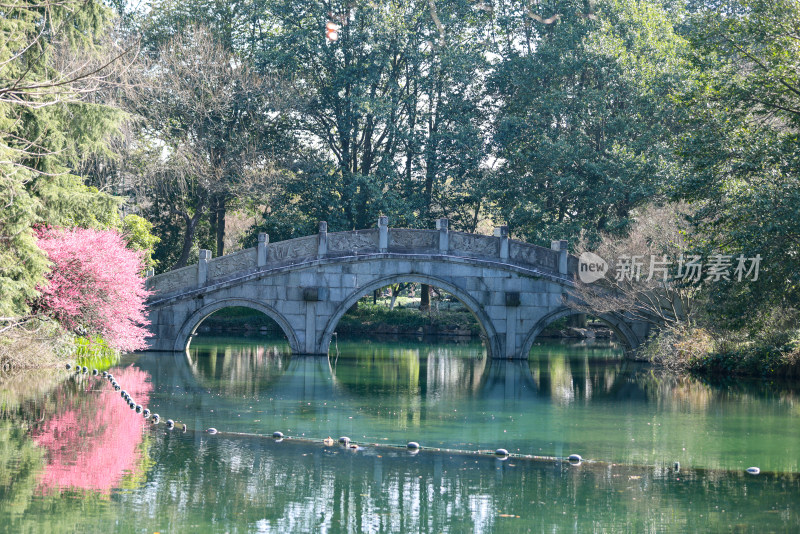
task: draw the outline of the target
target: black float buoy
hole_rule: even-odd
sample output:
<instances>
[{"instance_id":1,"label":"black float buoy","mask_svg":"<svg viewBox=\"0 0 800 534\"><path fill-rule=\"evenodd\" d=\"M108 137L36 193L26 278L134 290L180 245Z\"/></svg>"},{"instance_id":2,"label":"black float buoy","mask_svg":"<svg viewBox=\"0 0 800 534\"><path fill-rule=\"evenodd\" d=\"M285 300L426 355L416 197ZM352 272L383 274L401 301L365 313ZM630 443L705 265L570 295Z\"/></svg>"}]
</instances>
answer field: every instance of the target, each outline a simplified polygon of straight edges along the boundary
<instances>
[{"instance_id":1,"label":"black float buoy","mask_svg":"<svg viewBox=\"0 0 800 534\"><path fill-rule=\"evenodd\" d=\"M130 400L128 404L131 409L135 409L136 405L136 403L132 400Z\"/></svg>"},{"instance_id":2,"label":"black float buoy","mask_svg":"<svg viewBox=\"0 0 800 534\"><path fill-rule=\"evenodd\" d=\"M141 405L137 404L135 407L136 414L137 413L141 413L143 409Z\"/></svg>"},{"instance_id":3,"label":"black float buoy","mask_svg":"<svg viewBox=\"0 0 800 534\"><path fill-rule=\"evenodd\" d=\"M158 424L160 420L160 416L156 413L157 414L153 414L152 419L152 423L154 424Z\"/></svg>"},{"instance_id":4,"label":"black float buoy","mask_svg":"<svg viewBox=\"0 0 800 534\"><path fill-rule=\"evenodd\" d=\"M209 428L205 431L209 434L217 434L218 432L216 428L210 427L212 428Z\"/></svg>"},{"instance_id":5,"label":"black float buoy","mask_svg":"<svg viewBox=\"0 0 800 534\"><path fill-rule=\"evenodd\" d=\"M673 465L674 472L676 472L676 473L680 471L680 464L677 460Z\"/></svg>"},{"instance_id":6,"label":"black float buoy","mask_svg":"<svg viewBox=\"0 0 800 534\"><path fill-rule=\"evenodd\" d=\"M107 378L108 374L108 372L103 370L102 375L103 378Z\"/></svg>"},{"instance_id":7,"label":"black float buoy","mask_svg":"<svg viewBox=\"0 0 800 534\"><path fill-rule=\"evenodd\" d=\"M142 413L143 417L146 419L148 419L149 418L151 413L150 410L145 408Z\"/></svg>"},{"instance_id":8,"label":"black float buoy","mask_svg":"<svg viewBox=\"0 0 800 534\"><path fill-rule=\"evenodd\" d=\"M419 443L412 441L407 443L407 448L411 450L416 450L420 449L420 447Z\"/></svg>"},{"instance_id":9,"label":"black float buoy","mask_svg":"<svg viewBox=\"0 0 800 534\"><path fill-rule=\"evenodd\" d=\"M273 431L272 437L276 439L282 439L284 438L284 434L283 433L279 431L275 431L274 433Z\"/></svg>"},{"instance_id":10,"label":"black float buoy","mask_svg":"<svg viewBox=\"0 0 800 534\"><path fill-rule=\"evenodd\" d=\"M120 389L120 386L117 384L114 385L114 390L117 391L121 390Z\"/></svg>"},{"instance_id":11,"label":"black float buoy","mask_svg":"<svg viewBox=\"0 0 800 534\"><path fill-rule=\"evenodd\" d=\"M174 421L170 419L168 419L165 424L168 429L172 429L174 426Z\"/></svg>"},{"instance_id":12,"label":"black float buoy","mask_svg":"<svg viewBox=\"0 0 800 534\"><path fill-rule=\"evenodd\" d=\"M99 371L95 368L96 369L92 369L92 374L93 376L97 376L99 373Z\"/></svg>"},{"instance_id":13,"label":"black float buoy","mask_svg":"<svg viewBox=\"0 0 800 534\"><path fill-rule=\"evenodd\" d=\"M125 398L127 394L128 393L124 390L123 389L120 393L121 397Z\"/></svg>"},{"instance_id":14,"label":"black float buoy","mask_svg":"<svg viewBox=\"0 0 800 534\"><path fill-rule=\"evenodd\" d=\"M66 370L70 370L72 367L73 366L69 363L65 363L67 364L65 366Z\"/></svg>"},{"instance_id":15,"label":"black float buoy","mask_svg":"<svg viewBox=\"0 0 800 534\"><path fill-rule=\"evenodd\" d=\"M83 374L87 374L89 370L88 371L88 367L84 366L82 368L82 372Z\"/></svg>"}]
</instances>

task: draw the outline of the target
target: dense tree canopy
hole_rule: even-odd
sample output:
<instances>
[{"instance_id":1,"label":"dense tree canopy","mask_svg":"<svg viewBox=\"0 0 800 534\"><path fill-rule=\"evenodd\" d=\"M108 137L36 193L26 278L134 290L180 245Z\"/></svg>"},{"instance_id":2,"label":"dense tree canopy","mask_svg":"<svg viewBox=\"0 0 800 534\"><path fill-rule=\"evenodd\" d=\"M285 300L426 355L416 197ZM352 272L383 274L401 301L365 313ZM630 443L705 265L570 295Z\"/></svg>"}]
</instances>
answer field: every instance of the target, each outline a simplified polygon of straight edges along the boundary
<instances>
[{"instance_id":1,"label":"dense tree canopy","mask_svg":"<svg viewBox=\"0 0 800 534\"><path fill-rule=\"evenodd\" d=\"M251 244L260 230L277 240L315 232L318 220L327 220L332 231L373 226L379 215L389 215L392 226L431 227L435 218L449 217L453 229L485 232L507 223L513 236L544 245L557 237L594 246L605 236L625 236L652 203L687 201L694 219L685 243L699 251L763 257L763 274L751 284L719 284L703 289L711 318L759 326L751 317L770 307L797 308L800 213L798 131L800 124L800 6L793 0L737 0L732 2L585 0L441 0L326 2L307 0L154 0L138 11L125 2L110 2L120 17L96 2L43 0L0 6L0 203L0 317L23 314L48 268L45 256L36 245L32 228L38 224L91 228L123 228L119 212L143 217L126 223L130 247L155 248L151 264L162 270L190 263L199 247L223 254L233 238ZM326 22L338 25L336 39L326 37ZM117 67L131 66L123 77ZM745 301L751 313L738 311Z\"/></svg>"},{"instance_id":2,"label":"dense tree canopy","mask_svg":"<svg viewBox=\"0 0 800 534\"><path fill-rule=\"evenodd\" d=\"M117 200L86 185L72 172L84 156L104 150L104 138L114 131L120 112L110 107L96 103L94 98L112 73L118 51L110 42L107 34L110 12L101 3L72 0L53 2L43 0L15 2L0 8L0 165L0 316L13 316L26 312L28 300L36 295L36 289L47 269L46 257L36 246L32 228L36 223L108 226L115 222Z\"/></svg>"}]
</instances>

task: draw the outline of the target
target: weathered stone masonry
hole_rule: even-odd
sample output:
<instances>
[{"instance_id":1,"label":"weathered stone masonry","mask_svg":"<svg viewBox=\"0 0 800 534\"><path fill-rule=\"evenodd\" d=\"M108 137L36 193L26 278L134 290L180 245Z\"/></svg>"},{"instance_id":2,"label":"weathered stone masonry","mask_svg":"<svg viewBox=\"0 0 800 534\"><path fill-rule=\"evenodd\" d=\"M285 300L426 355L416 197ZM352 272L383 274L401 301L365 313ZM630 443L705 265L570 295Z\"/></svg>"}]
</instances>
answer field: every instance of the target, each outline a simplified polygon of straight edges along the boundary
<instances>
[{"instance_id":1,"label":"weathered stone masonry","mask_svg":"<svg viewBox=\"0 0 800 534\"><path fill-rule=\"evenodd\" d=\"M154 292L148 302L153 335L151 350L184 351L201 320L220 309L232 306L244 306L261 311L276 321L288 338L292 351L301 354L327 354L331 338L342 315L364 294L396 282L419 282L438 287L456 296L475 314L484 332L490 358L526 358L537 334L552 321L576 312L564 304L578 267L578 258L567 254L567 241L553 241L550 249L509 239L507 226L496 229L494 237L449 231L447 219L438 220L436 230L389 229L387 217L379 217L378 228L328 234L326 222L320 222L319 234L270 244L267 234L260 234L257 247L213 259L207 250L201 251L198 264L148 278L148 288ZM647 336L647 325L620 314L599 314L628 348L636 348Z\"/></svg>"}]
</instances>

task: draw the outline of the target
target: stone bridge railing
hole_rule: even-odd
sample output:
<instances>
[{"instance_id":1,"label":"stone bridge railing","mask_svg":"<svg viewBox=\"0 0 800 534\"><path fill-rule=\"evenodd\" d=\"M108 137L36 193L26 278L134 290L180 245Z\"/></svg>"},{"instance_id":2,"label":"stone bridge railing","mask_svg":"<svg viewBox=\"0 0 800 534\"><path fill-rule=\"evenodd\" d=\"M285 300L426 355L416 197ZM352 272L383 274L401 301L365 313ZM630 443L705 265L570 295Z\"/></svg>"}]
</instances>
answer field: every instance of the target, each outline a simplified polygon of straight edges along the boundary
<instances>
[{"instance_id":1,"label":"stone bridge railing","mask_svg":"<svg viewBox=\"0 0 800 534\"><path fill-rule=\"evenodd\" d=\"M389 228L387 217L379 217L378 228L345 232L327 233L327 222L320 222L318 234L269 244L268 234L260 234L258 246L212 259L209 250L200 250L200 263L147 278L147 288L154 292L152 299L166 297L244 273L283 267L317 260L383 254L455 256L515 265L560 277L573 277L577 270L577 257L567 255L567 241L553 241L550 249L510 239L507 226L496 228L493 236L450 231L447 219L439 219L436 230Z\"/></svg>"}]
</instances>

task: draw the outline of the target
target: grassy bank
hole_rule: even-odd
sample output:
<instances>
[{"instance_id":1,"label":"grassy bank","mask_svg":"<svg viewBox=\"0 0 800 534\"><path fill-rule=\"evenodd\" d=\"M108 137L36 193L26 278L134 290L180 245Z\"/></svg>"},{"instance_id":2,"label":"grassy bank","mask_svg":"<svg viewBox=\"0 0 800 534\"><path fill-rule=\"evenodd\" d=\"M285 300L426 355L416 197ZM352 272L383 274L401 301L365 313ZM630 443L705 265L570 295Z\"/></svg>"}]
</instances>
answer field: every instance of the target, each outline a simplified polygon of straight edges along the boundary
<instances>
[{"instance_id":1,"label":"grassy bank","mask_svg":"<svg viewBox=\"0 0 800 534\"><path fill-rule=\"evenodd\" d=\"M677 372L705 376L745 376L775 378L800 378L800 333L793 331L770 332L759 335L749 335L733 332L714 332L701 328L686 328L662 333L650 341L642 350L642 356L660 366Z\"/></svg>"},{"instance_id":2,"label":"grassy bank","mask_svg":"<svg viewBox=\"0 0 800 534\"><path fill-rule=\"evenodd\" d=\"M37 319L7 330L0 337L0 380L26 370L54 368L60 368L68 362L102 370L114 365L119 359L119 353L99 337L81 337L66 331L56 322L48 319Z\"/></svg>"}]
</instances>

